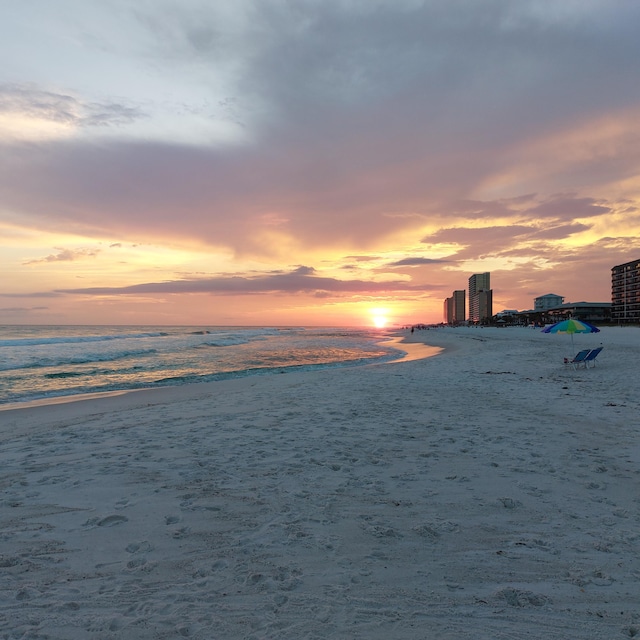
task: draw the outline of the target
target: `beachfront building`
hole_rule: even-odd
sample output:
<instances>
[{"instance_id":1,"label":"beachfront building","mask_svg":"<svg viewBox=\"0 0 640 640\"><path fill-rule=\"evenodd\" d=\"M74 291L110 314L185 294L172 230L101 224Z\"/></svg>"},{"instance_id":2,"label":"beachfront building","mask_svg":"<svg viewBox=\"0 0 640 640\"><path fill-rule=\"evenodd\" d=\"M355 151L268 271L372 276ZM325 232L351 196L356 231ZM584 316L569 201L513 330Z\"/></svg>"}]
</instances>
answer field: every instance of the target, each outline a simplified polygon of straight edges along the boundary
<instances>
[{"instance_id":1,"label":"beachfront building","mask_svg":"<svg viewBox=\"0 0 640 640\"><path fill-rule=\"evenodd\" d=\"M570 318L574 318L587 321L594 324L608 323L611 319L611 303L605 302L590 302L583 301L579 302L574 302L564 303L556 307L542 311L532 309L518 312L518 316L520 320L520 324L527 324L535 326L542 326Z\"/></svg>"},{"instance_id":2,"label":"beachfront building","mask_svg":"<svg viewBox=\"0 0 640 640\"><path fill-rule=\"evenodd\" d=\"M640 258L620 265L612 267L612 305L611 320L620 323L636 323L640 322Z\"/></svg>"},{"instance_id":3,"label":"beachfront building","mask_svg":"<svg viewBox=\"0 0 640 640\"><path fill-rule=\"evenodd\" d=\"M492 306L492 292L490 284L490 272L472 275L469 279L468 295L469 303L469 322L478 323L488 320L493 316Z\"/></svg>"},{"instance_id":4,"label":"beachfront building","mask_svg":"<svg viewBox=\"0 0 640 640\"><path fill-rule=\"evenodd\" d=\"M569 302L549 310L544 314L549 322L555 322L569 318L575 318L581 320L585 320L591 323L597 324L610 321L611 317L611 303L605 302L591 302L581 301L579 302Z\"/></svg>"},{"instance_id":5,"label":"beachfront building","mask_svg":"<svg viewBox=\"0 0 640 640\"><path fill-rule=\"evenodd\" d=\"M507 320L512 321L519 313L519 311L515 309L505 309L496 313L494 317L497 320Z\"/></svg>"},{"instance_id":6,"label":"beachfront building","mask_svg":"<svg viewBox=\"0 0 640 640\"><path fill-rule=\"evenodd\" d=\"M463 290L457 290L452 293L452 296L445 300L444 309L444 322L447 324L457 325L465 322L466 314L466 292Z\"/></svg>"},{"instance_id":7,"label":"beachfront building","mask_svg":"<svg viewBox=\"0 0 640 640\"><path fill-rule=\"evenodd\" d=\"M539 311L541 312L561 306L564 302L564 297L556 294L549 293L541 296L536 297L534 300L534 311L538 312Z\"/></svg>"}]
</instances>

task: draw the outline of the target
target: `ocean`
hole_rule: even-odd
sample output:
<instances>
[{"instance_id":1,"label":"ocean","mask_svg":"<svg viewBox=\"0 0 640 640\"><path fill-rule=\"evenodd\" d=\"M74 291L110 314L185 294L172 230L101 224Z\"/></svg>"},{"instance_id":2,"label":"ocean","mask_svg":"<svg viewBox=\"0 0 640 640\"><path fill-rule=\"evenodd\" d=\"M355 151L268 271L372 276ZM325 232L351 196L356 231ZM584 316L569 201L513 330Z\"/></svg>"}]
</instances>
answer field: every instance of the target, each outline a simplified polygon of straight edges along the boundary
<instances>
[{"instance_id":1,"label":"ocean","mask_svg":"<svg viewBox=\"0 0 640 640\"><path fill-rule=\"evenodd\" d=\"M23 403L91 393L108 392L207 382L254 375L266 375L296 370L351 366L397 359L403 352L381 342L390 338L390 332L377 329L311 328L204 327L128 326L0 326L0 406L12 403Z\"/></svg>"}]
</instances>

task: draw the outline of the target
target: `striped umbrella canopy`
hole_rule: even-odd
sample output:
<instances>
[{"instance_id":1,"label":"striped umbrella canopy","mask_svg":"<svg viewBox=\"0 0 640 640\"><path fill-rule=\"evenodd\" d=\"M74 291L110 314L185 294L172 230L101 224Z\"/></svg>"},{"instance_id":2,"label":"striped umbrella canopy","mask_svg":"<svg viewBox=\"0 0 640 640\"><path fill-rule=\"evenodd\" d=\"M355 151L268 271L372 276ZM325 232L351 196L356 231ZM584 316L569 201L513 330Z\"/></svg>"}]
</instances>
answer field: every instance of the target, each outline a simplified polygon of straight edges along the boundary
<instances>
[{"instance_id":1,"label":"striped umbrella canopy","mask_svg":"<svg viewBox=\"0 0 640 640\"><path fill-rule=\"evenodd\" d=\"M575 333L596 333L600 331L600 329L585 321L570 318L546 327L541 331L544 333L565 333L571 335L572 345L573 347L573 337Z\"/></svg>"}]
</instances>

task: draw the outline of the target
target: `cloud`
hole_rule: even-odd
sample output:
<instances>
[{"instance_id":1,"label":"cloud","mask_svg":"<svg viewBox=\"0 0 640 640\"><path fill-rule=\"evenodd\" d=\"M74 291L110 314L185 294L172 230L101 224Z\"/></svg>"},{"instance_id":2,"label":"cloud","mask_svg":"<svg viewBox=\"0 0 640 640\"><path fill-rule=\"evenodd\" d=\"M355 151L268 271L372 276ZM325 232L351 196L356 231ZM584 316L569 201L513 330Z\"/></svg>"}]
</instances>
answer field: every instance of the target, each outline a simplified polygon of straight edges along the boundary
<instances>
[{"instance_id":1,"label":"cloud","mask_svg":"<svg viewBox=\"0 0 640 640\"><path fill-rule=\"evenodd\" d=\"M117 127L134 122L145 116L138 108L115 102L89 102L72 95L44 89L33 84L16 84L6 83L0 85L0 135L16 138L41 138L45 139L65 133L69 135L78 129L91 128Z\"/></svg>"},{"instance_id":2,"label":"cloud","mask_svg":"<svg viewBox=\"0 0 640 640\"><path fill-rule=\"evenodd\" d=\"M365 263L379 260L379 256L369 255L350 255L345 257L346 260L352 260L356 262L361 262Z\"/></svg>"},{"instance_id":3,"label":"cloud","mask_svg":"<svg viewBox=\"0 0 640 640\"><path fill-rule=\"evenodd\" d=\"M575 234L589 230L592 226L581 223L569 223L567 224L551 225L547 227L538 228L531 236L531 239L548 240L559 240L567 238Z\"/></svg>"},{"instance_id":4,"label":"cloud","mask_svg":"<svg viewBox=\"0 0 640 640\"><path fill-rule=\"evenodd\" d=\"M60 297L61 294L58 292L47 291L45 292L34 292L26 293L14 292L10 293L4 292L0 292L0 297L11 298L30 298L34 297L41 298L53 298Z\"/></svg>"},{"instance_id":5,"label":"cloud","mask_svg":"<svg viewBox=\"0 0 640 640\"><path fill-rule=\"evenodd\" d=\"M62 262L71 262L90 257L96 257L100 252L99 250L83 249L79 249L73 250L69 249L57 248L58 254L51 254L42 258L34 259L24 262L26 265L43 263Z\"/></svg>"},{"instance_id":6,"label":"cloud","mask_svg":"<svg viewBox=\"0 0 640 640\"><path fill-rule=\"evenodd\" d=\"M49 307L41 306L35 306L33 307L0 307L0 313L14 313L18 314L29 313L33 311L40 311L47 310Z\"/></svg>"},{"instance_id":7,"label":"cloud","mask_svg":"<svg viewBox=\"0 0 640 640\"><path fill-rule=\"evenodd\" d=\"M284 294L303 293L315 295L354 293L364 293L398 291L426 291L435 287L427 285L416 285L403 281L388 281L382 282L359 280L343 280L327 277L316 276L314 268L302 266L288 273L248 277L236 276L224 276L209 278L180 280L140 284L123 287L99 287L63 289L56 293L94 295L98 296L111 295L206 293L224 295Z\"/></svg>"},{"instance_id":8,"label":"cloud","mask_svg":"<svg viewBox=\"0 0 640 640\"><path fill-rule=\"evenodd\" d=\"M603 234L618 237L619 253L633 250L639 222L622 209L637 209L637 180L640 170L640 88L635 80L640 49L635 27L640 21L640 4L604 1L500 0L430 0L301 2L249 0L132 2L105 0L105 4L87 3L66 15L46 4L29 19L28 57L4 56L21 63L0 90L0 219L13 229L80 237L114 246L111 240L160 247L188 263L174 264L166 282L144 282L134 287L93 289L122 295L138 291L231 293L312 292L316 297L386 286L402 294L433 286L423 278L451 279L459 269L494 259L524 281L525 268L591 254L587 244ZM312 262L354 276L377 269L412 268L410 284L386 272L387 283L326 278L309 267L281 267ZM79 260L90 255L47 249L40 263ZM223 258L231 263L220 277L176 279L176 274L212 273ZM11 41L11 17L22 16L18 7L1 26L0 54ZM232 140L208 133L231 121L243 133ZM67 238L52 240L52 247L72 244Z\"/></svg>"},{"instance_id":9,"label":"cloud","mask_svg":"<svg viewBox=\"0 0 640 640\"><path fill-rule=\"evenodd\" d=\"M611 208L598 204L594 198L587 197L565 196L560 196L555 198L527 210L526 213L531 219L552 218L571 220L578 218L592 217L606 214L611 212Z\"/></svg>"},{"instance_id":10,"label":"cloud","mask_svg":"<svg viewBox=\"0 0 640 640\"><path fill-rule=\"evenodd\" d=\"M130 16L144 32L146 62L160 60L168 81L178 76L214 96L213 85L220 59L224 60L225 85L239 109L248 111L249 142L238 147L194 146L122 138L108 143L77 139L17 150L21 163L1 162L0 190L8 207L20 213L25 224L82 229L88 233L193 240L229 248L239 255L274 255L279 246L301 250L339 243L364 250L402 231L419 230L423 222L460 215L487 218L508 214L513 202L487 201L478 211L450 209L450 204L472 199L474 192L518 162L518 152L540 135L551 136L574 120L577 108L584 123L611 107L637 102L637 89L627 81L640 47L628 25L639 13L629 5L614 11L596 3L567 15L549 5L548 12L502 0L482 3L454 0L450 3L405 1L400 3L342 2L304 4L248 2L210 7L205 3L140 5ZM120 125L144 117L125 101L94 101L33 86L5 85L5 103L42 118L83 128ZM580 157L566 160L565 177L588 180L590 168ZM531 211L531 216L569 216L559 201ZM608 90L593 91L593 68L608 69L600 78ZM594 216L605 213L596 203L583 202L582 214Z\"/></svg>"},{"instance_id":11,"label":"cloud","mask_svg":"<svg viewBox=\"0 0 640 640\"><path fill-rule=\"evenodd\" d=\"M291 273L294 275L309 276L313 276L316 272L316 271L313 267L303 266L301 265Z\"/></svg>"},{"instance_id":12,"label":"cloud","mask_svg":"<svg viewBox=\"0 0 640 640\"><path fill-rule=\"evenodd\" d=\"M422 243L431 244L445 243L453 245L452 254L456 261L477 259L489 256L495 257L538 256L557 254L557 248L552 242L568 238L573 235L589 230L591 226L580 223L565 223L553 221L548 224L534 223L527 225L512 225L481 227L462 227L444 228L422 239Z\"/></svg>"},{"instance_id":13,"label":"cloud","mask_svg":"<svg viewBox=\"0 0 640 640\"><path fill-rule=\"evenodd\" d=\"M407 266L419 266L431 264L441 264L446 263L451 261L443 259L435 259L419 257L412 257L399 260L388 264L388 266L392 267Z\"/></svg>"},{"instance_id":14,"label":"cloud","mask_svg":"<svg viewBox=\"0 0 640 640\"><path fill-rule=\"evenodd\" d=\"M576 223L566 224L557 224L546 226L536 224L528 225L513 225L482 227L466 227L444 228L422 239L423 243L453 243L465 246L478 245L495 251L497 248L538 239L553 240L563 239L572 235L589 229L588 225Z\"/></svg>"}]
</instances>

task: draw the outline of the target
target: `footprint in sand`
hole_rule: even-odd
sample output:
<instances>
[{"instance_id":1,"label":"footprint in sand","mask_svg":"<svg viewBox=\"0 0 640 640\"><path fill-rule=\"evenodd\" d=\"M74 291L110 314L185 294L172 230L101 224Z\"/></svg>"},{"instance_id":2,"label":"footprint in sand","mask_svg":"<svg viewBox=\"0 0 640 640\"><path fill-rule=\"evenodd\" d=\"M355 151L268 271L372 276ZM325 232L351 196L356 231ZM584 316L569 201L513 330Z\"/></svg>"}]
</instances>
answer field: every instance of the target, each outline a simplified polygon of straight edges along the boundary
<instances>
[{"instance_id":1,"label":"footprint in sand","mask_svg":"<svg viewBox=\"0 0 640 640\"><path fill-rule=\"evenodd\" d=\"M128 517L117 515L111 515L102 518L100 517L94 517L89 519L84 523L83 527L90 529L96 527L109 527L118 525L128 521Z\"/></svg>"},{"instance_id":2,"label":"footprint in sand","mask_svg":"<svg viewBox=\"0 0 640 640\"><path fill-rule=\"evenodd\" d=\"M520 501L519 501L509 497L502 497L497 500L502 504L504 508L509 509L515 509L523 505Z\"/></svg>"},{"instance_id":3,"label":"footprint in sand","mask_svg":"<svg viewBox=\"0 0 640 640\"><path fill-rule=\"evenodd\" d=\"M154 548L150 542L145 540L141 542L135 542L128 545L124 550L131 554L138 553L151 552Z\"/></svg>"},{"instance_id":4,"label":"footprint in sand","mask_svg":"<svg viewBox=\"0 0 640 640\"><path fill-rule=\"evenodd\" d=\"M550 598L546 595L509 587L507 587L497 591L494 595L495 599L505 601L509 606L516 607L540 607L550 603Z\"/></svg>"},{"instance_id":5,"label":"footprint in sand","mask_svg":"<svg viewBox=\"0 0 640 640\"><path fill-rule=\"evenodd\" d=\"M96 524L100 527L109 527L118 525L128 521L127 517L119 515L111 515L99 520Z\"/></svg>"}]
</instances>

